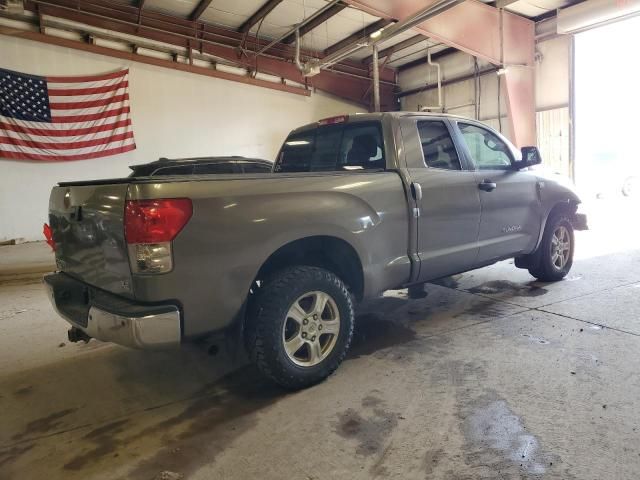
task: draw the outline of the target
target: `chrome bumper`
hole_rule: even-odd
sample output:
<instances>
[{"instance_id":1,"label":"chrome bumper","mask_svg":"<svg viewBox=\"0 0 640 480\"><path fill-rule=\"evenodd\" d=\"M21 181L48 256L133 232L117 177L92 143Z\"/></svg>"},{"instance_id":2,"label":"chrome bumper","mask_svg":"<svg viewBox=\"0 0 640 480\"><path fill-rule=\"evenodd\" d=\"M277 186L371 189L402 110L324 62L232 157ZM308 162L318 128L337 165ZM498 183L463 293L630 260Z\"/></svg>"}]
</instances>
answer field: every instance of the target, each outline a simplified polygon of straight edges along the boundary
<instances>
[{"instance_id":1,"label":"chrome bumper","mask_svg":"<svg viewBox=\"0 0 640 480\"><path fill-rule=\"evenodd\" d=\"M63 308L58 303L54 285L45 277L43 282L47 288L49 298L57 313L75 328L82 330L90 337L107 342L111 342L132 348L149 349L167 347L179 344L181 339L181 326L180 312L176 306L165 306L163 312L151 312L137 311L135 315L120 312L114 313L101 306L87 305L86 325L78 323L78 317L74 318ZM52 277L59 274L53 274Z\"/></svg>"}]
</instances>

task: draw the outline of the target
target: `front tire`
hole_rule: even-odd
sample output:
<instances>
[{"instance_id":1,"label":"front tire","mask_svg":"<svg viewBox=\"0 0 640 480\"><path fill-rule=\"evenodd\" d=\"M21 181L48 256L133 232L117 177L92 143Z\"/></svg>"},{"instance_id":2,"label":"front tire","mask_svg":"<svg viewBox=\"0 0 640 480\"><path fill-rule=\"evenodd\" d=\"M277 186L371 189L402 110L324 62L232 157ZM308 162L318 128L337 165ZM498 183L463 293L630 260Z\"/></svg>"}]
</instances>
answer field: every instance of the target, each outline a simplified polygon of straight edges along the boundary
<instances>
[{"instance_id":1,"label":"front tire","mask_svg":"<svg viewBox=\"0 0 640 480\"><path fill-rule=\"evenodd\" d=\"M542 240L537 250L532 256L537 259L537 264L529 267L529 273L540 281L550 282L562 280L569 272L572 266L574 250L574 231L569 217L561 214L557 214L550 218L546 225Z\"/></svg>"},{"instance_id":2,"label":"front tire","mask_svg":"<svg viewBox=\"0 0 640 480\"><path fill-rule=\"evenodd\" d=\"M258 292L252 306L247 331L247 347L251 358L263 374L287 389L301 389L319 383L335 371L344 358L351 343L354 325L354 309L351 296L342 280L331 272L318 267L298 266L279 271L265 282Z\"/></svg>"}]
</instances>

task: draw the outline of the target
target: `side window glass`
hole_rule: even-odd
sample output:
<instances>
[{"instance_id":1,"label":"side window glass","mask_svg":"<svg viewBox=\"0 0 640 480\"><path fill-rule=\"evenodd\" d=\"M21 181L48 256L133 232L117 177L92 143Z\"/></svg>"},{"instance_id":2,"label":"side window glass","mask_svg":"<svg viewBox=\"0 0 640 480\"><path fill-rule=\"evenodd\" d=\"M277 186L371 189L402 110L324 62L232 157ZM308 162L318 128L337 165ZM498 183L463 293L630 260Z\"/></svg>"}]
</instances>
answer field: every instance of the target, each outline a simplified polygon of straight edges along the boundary
<instances>
[{"instance_id":1,"label":"side window glass","mask_svg":"<svg viewBox=\"0 0 640 480\"><path fill-rule=\"evenodd\" d=\"M346 125L342 139L338 163L336 170L347 170L352 171L376 169L384 169L386 166L385 162L380 127L376 124L356 124L350 126Z\"/></svg>"},{"instance_id":2,"label":"side window glass","mask_svg":"<svg viewBox=\"0 0 640 480\"><path fill-rule=\"evenodd\" d=\"M188 175L193 173L193 165L189 164L190 165L182 165L166 167L161 167L151 173L151 176L159 176L182 175Z\"/></svg>"},{"instance_id":3,"label":"side window glass","mask_svg":"<svg viewBox=\"0 0 640 480\"><path fill-rule=\"evenodd\" d=\"M425 162L429 167L434 168L450 170L461 170L461 164L451 137L445 124L441 121L434 121L429 120L417 122L418 131L422 147L423 154Z\"/></svg>"},{"instance_id":4,"label":"side window glass","mask_svg":"<svg viewBox=\"0 0 640 480\"><path fill-rule=\"evenodd\" d=\"M218 162L220 163L199 164L195 166L194 174L214 174L231 173L235 173L234 166L232 162Z\"/></svg>"},{"instance_id":5,"label":"side window glass","mask_svg":"<svg viewBox=\"0 0 640 480\"><path fill-rule=\"evenodd\" d=\"M496 135L488 130L474 125L462 123L457 123L471 155L473 162L478 170L507 170L511 168L511 159L508 146Z\"/></svg>"},{"instance_id":6,"label":"side window glass","mask_svg":"<svg viewBox=\"0 0 640 480\"><path fill-rule=\"evenodd\" d=\"M272 167L267 164L258 163L244 162L239 162L238 164L241 168L243 173L267 173L271 172Z\"/></svg>"},{"instance_id":7,"label":"side window glass","mask_svg":"<svg viewBox=\"0 0 640 480\"><path fill-rule=\"evenodd\" d=\"M290 135L286 140L283 146L276 164L275 171L280 172L308 172L310 169L311 156L314 150L315 130L309 130Z\"/></svg>"}]
</instances>

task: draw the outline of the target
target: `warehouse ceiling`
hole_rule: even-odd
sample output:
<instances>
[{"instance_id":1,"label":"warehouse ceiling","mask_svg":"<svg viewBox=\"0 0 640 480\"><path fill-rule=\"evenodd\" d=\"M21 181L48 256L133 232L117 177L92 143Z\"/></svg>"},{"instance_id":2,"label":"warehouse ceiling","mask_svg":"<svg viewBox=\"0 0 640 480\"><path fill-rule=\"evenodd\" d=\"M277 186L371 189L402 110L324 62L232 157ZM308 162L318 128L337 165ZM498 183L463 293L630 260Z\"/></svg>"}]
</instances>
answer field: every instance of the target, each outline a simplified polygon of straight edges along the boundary
<instances>
[{"instance_id":1,"label":"warehouse ceiling","mask_svg":"<svg viewBox=\"0 0 640 480\"><path fill-rule=\"evenodd\" d=\"M371 48L353 48L383 28L387 28L436 2L425 2L421 0L384 1L364 0L22 0L0 0L0 17L26 22L30 31L22 32L0 25L0 33L26 38L153 64L305 95L312 89L318 89L363 105L372 106L371 77ZM429 50L434 59L460 49L496 64L501 63L494 48L499 44L497 7L506 9L504 24L520 26L510 29L511 43L505 45L505 62L529 64L529 58L507 59L525 42L533 42L532 30L520 16L533 19L577 1L567 0L499 0L492 2L465 0L462 11L431 24L431 29L423 29L424 23L378 43L380 55L380 90L383 110L395 110L397 106L397 70L425 61ZM296 25L300 28L301 60L330 58L333 53L349 52L312 77L303 77L294 63Z\"/></svg>"},{"instance_id":2,"label":"warehouse ceiling","mask_svg":"<svg viewBox=\"0 0 640 480\"><path fill-rule=\"evenodd\" d=\"M113 0L136 7L142 3L144 9L151 11L193 20L196 13L200 21L210 24L243 31L248 27L251 34L266 39L275 39L326 5L328 1L322 0L144 0ZM316 26L304 34L301 41L302 47L308 51L320 54L331 52L333 47L345 40L362 34L369 27L384 26L383 20L344 3L329 11ZM380 45L381 50L397 45L392 57L387 60L386 66L393 68L401 66L426 56L426 48L431 47L433 53L447 49L445 45L439 44L409 31L401 34ZM577 3L577 0L518 0L486 1L482 2L493 6L502 7L509 11L531 19L546 15L558 9ZM372 52L362 49L349 58L367 62ZM260 13L264 6L268 7L268 13L261 18Z\"/></svg>"}]
</instances>

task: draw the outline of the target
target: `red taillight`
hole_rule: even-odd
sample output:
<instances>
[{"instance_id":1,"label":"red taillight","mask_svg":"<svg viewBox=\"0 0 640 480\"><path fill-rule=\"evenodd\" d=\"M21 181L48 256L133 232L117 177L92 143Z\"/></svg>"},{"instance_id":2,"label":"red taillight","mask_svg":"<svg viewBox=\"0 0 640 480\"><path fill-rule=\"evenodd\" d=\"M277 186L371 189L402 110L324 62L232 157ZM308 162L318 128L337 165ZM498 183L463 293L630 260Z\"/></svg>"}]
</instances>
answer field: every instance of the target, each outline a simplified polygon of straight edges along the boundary
<instances>
[{"instance_id":1,"label":"red taillight","mask_svg":"<svg viewBox=\"0 0 640 480\"><path fill-rule=\"evenodd\" d=\"M46 242L51 248L54 252L56 250L56 246L55 242L53 238L53 232L51 228L46 222L43 226L43 231L44 237L45 235Z\"/></svg>"},{"instance_id":2,"label":"red taillight","mask_svg":"<svg viewBox=\"0 0 640 480\"><path fill-rule=\"evenodd\" d=\"M348 119L348 115L340 115L342 116L338 116L322 119L318 121L318 125L330 125L334 124L343 123L347 121Z\"/></svg>"},{"instance_id":3,"label":"red taillight","mask_svg":"<svg viewBox=\"0 0 640 480\"><path fill-rule=\"evenodd\" d=\"M192 215L192 200L181 198L175 199L137 200L127 200L125 210L125 237L128 244L169 242L173 240L186 224Z\"/></svg>"}]
</instances>

